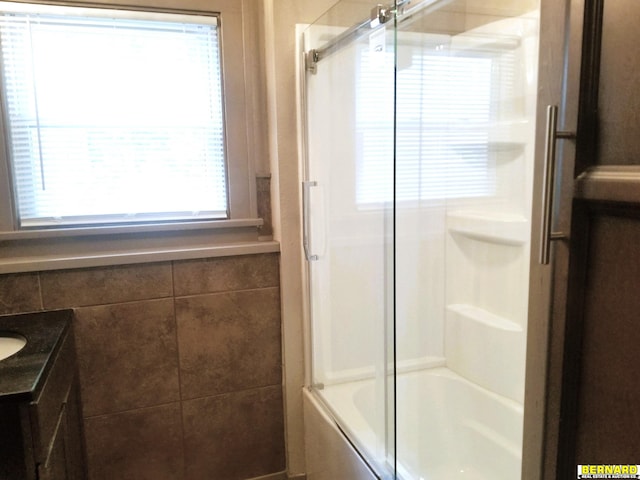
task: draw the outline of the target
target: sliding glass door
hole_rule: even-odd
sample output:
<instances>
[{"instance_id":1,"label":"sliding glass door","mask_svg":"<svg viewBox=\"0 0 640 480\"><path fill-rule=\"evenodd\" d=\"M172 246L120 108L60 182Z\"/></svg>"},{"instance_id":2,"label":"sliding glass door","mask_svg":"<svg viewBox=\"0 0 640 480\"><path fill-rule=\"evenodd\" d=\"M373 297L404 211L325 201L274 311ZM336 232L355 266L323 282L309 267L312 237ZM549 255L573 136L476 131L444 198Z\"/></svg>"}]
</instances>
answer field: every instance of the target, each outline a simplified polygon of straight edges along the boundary
<instances>
[{"instance_id":1,"label":"sliding glass door","mask_svg":"<svg viewBox=\"0 0 640 480\"><path fill-rule=\"evenodd\" d=\"M367 34L339 40L348 25L351 14L338 5L306 31L306 87L307 169L303 186L305 217L305 250L308 262L312 334L312 388L324 402L349 438L382 473L393 475L394 441L393 375L394 371L394 304L393 300L394 200L393 166L394 152L394 30L383 26L373 29L366 24ZM358 16L369 13L365 8Z\"/></svg>"},{"instance_id":2,"label":"sliding glass door","mask_svg":"<svg viewBox=\"0 0 640 480\"><path fill-rule=\"evenodd\" d=\"M467 478L511 480L519 478L521 469L529 271L538 56L538 2L517 0L496 2L466 0L409 6L398 16L396 98L396 271L397 445L398 473L405 479L444 479Z\"/></svg>"}]
</instances>

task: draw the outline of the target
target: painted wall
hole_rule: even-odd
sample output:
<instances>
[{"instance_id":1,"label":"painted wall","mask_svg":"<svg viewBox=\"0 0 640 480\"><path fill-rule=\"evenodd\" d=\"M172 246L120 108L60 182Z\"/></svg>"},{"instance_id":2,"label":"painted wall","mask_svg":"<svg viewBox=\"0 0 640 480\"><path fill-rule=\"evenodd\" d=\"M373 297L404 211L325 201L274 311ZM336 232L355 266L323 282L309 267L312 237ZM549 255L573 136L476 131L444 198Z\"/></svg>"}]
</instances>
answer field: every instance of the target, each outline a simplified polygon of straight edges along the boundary
<instances>
[{"instance_id":1,"label":"painted wall","mask_svg":"<svg viewBox=\"0 0 640 480\"><path fill-rule=\"evenodd\" d=\"M272 201L274 220L274 238L281 243L281 282L284 359L287 453L288 470L292 476L305 473L302 391L305 379L304 333L304 316L303 299L305 295L301 233L300 170L297 131L296 104L296 83L295 24L310 24L335 2L331 0L264 0L263 25L264 30L267 83L270 166L273 177L272 190Z\"/></svg>"}]
</instances>

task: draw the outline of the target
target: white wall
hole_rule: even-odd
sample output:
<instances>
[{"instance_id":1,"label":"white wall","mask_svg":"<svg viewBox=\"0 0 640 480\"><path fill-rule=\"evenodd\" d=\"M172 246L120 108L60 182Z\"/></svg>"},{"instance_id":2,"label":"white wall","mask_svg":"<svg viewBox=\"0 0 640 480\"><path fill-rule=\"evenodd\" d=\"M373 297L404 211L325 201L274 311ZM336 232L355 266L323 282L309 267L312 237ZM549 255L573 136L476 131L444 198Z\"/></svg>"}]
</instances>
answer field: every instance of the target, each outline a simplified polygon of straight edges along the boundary
<instances>
[{"instance_id":1,"label":"white wall","mask_svg":"<svg viewBox=\"0 0 640 480\"><path fill-rule=\"evenodd\" d=\"M302 400L302 389L304 382L303 269L300 230L301 213L300 209L299 160L297 143L295 25L299 23L311 23L333 4L335 0L264 0L262 24L264 31L267 80L269 147L270 168L272 175L272 200L275 238L281 244L281 283L284 357L287 454L288 469L291 476L305 472Z\"/></svg>"}]
</instances>

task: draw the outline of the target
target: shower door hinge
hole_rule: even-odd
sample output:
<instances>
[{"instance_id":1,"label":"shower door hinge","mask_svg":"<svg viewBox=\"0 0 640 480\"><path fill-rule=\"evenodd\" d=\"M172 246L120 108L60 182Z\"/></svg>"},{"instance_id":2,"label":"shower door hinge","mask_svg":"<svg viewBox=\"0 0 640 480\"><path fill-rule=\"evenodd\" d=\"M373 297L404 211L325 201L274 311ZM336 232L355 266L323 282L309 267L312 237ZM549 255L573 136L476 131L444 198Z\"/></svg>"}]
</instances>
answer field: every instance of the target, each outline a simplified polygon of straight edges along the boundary
<instances>
[{"instance_id":1,"label":"shower door hinge","mask_svg":"<svg viewBox=\"0 0 640 480\"><path fill-rule=\"evenodd\" d=\"M305 53L305 58L304 58L306 70L313 74L317 74L317 64L319 60L319 53L315 48Z\"/></svg>"}]
</instances>

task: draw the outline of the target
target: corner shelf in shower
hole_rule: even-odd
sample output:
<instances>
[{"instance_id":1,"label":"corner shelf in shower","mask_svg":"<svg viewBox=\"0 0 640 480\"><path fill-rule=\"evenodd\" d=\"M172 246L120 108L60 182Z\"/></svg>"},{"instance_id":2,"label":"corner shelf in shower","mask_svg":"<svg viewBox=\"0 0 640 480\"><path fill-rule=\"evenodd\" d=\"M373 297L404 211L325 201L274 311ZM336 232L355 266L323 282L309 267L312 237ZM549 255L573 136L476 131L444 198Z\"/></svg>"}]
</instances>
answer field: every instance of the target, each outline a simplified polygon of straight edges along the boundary
<instances>
[{"instance_id":1,"label":"corner shelf in shower","mask_svg":"<svg viewBox=\"0 0 640 480\"><path fill-rule=\"evenodd\" d=\"M473 240L512 246L518 246L526 244L529 238L529 224L526 218L520 215L473 211L458 211L447 213L447 228L450 233L457 234Z\"/></svg>"},{"instance_id":2,"label":"corner shelf in shower","mask_svg":"<svg viewBox=\"0 0 640 480\"><path fill-rule=\"evenodd\" d=\"M445 353L448 368L472 382L494 393L521 403L523 402L524 382L523 372L526 358L526 338L525 329L513 319L502 317L472 304L447 304L446 311L445 344Z\"/></svg>"},{"instance_id":3,"label":"corner shelf in shower","mask_svg":"<svg viewBox=\"0 0 640 480\"><path fill-rule=\"evenodd\" d=\"M522 327L512 320L505 318L473 305L465 304L450 304L446 306L447 311L466 321L484 325L484 326L507 332L522 332Z\"/></svg>"},{"instance_id":4,"label":"corner shelf in shower","mask_svg":"<svg viewBox=\"0 0 640 480\"><path fill-rule=\"evenodd\" d=\"M512 120L503 120L491 124L489 128L489 144L491 149L522 149L527 144L533 142L533 133L530 122L525 117Z\"/></svg>"}]
</instances>

